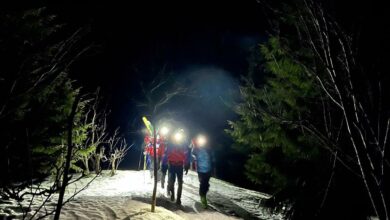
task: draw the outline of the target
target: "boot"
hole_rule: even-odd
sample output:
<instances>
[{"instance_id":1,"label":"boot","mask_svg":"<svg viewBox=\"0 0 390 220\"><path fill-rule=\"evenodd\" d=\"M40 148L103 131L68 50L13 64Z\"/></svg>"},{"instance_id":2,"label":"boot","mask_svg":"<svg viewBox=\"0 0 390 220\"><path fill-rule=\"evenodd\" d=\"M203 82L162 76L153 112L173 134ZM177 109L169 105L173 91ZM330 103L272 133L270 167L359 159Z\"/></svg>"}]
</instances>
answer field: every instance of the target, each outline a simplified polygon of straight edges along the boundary
<instances>
[{"instance_id":1,"label":"boot","mask_svg":"<svg viewBox=\"0 0 390 220\"><path fill-rule=\"evenodd\" d=\"M203 208L207 208L208 206L206 196L201 196L200 199L201 199L201 203Z\"/></svg>"},{"instance_id":2,"label":"boot","mask_svg":"<svg viewBox=\"0 0 390 220\"><path fill-rule=\"evenodd\" d=\"M181 200L182 188L182 184L179 184L177 192L177 198L176 203L177 205L181 205Z\"/></svg>"},{"instance_id":3,"label":"boot","mask_svg":"<svg viewBox=\"0 0 390 220\"><path fill-rule=\"evenodd\" d=\"M170 191L170 197L171 201L174 201L175 199L174 187L172 187Z\"/></svg>"}]
</instances>

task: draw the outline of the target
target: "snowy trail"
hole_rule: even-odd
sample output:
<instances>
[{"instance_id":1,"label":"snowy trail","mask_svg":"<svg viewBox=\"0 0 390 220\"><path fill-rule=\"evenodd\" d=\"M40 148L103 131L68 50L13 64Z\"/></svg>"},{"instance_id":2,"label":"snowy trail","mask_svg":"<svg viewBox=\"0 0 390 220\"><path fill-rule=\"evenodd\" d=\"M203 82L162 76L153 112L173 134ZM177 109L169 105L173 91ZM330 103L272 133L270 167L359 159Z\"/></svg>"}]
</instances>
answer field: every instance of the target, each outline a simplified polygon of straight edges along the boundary
<instances>
[{"instance_id":1,"label":"snowy trail","mask_svg":"<svg viewBox=\"0 0 390 220\"><path fill-rule=\"evenodd\" d=\"M277 220L282 219L282 215L272 215L259 205L260 200L270 197L262 193L241 188L220 180L213 178L210 179L210 190L208 194L209 203L211 207L207 209L202 209L199 200L198 189L199 185L197 173L190 171L184 178L182 198L182 206L177 205L166 196L166 189L162 189L159 181L157 193L157 206L155 214L150 212L150 205L153 186L153 179L151 179L148 171L119 171L116 175L110 176L106 173L96 178L90 186L79 194L70 202L63 207L61 214L61 219L79 219L81 220L92 219L188 219L192 220L201 219L219 220L230 219L273 219ZM77 189L83 188L85 184L93 177L89 178L85 178L67 188L69 195ZM15 205L0 204L0 217L5 213L9 213ZM46 208L49 210L54 208L57 197L55 195ZM18 213L13 212L13 216L18 217Z\"/></svg>"},{"instance_id":2,"label":"snowy trail","mask_svg":"<svg viewBox=\"0 0 390 220\"><path fill-rule=\"evenodd\" d=\"M210 180L210 189L207 195L209 203L212 207L214 209L226 215L247 219L281 219L281 216L276 215L272 216L263 208L260 205L261 200L269 198L269 195L254 191L238 187L224 181L212 178ZM198 194L199 184L196 172L190 171L184 178L183 195L189 197L193 202L199 203L199 196Z\"/></svg>"},{"instance_id":3,"label":"snowy trail","mask_svg":"<svg viewBox=\"0 0 390 220\"><path fill-rule=\"evenodd\" d=\"M87 219L91 217L99 219L122 219L131 216L131 219L148 219L143 215L138 215L148 211L128 211L134 210L136 206L143 207L143 210L150 208L153 181L150 177L148 171L119 171L116 176L108 178L97 179L88 189L84 191L73 201L64 207L62 215L64 219ZM200 208L198 192L198 182L196 173L190 172L184 178L185 184L183 185L182 206L177 205L166 196L166 189L162 189L159 181L157 195L157 207L161 207L176 214L184 219L189 219L193 220L198 219L222 220L235 219L248 219L249 213L244 216L234 217L235 213L230 213L213 209L204 209ZM217 193L210 196L210 202L213 207L214 201L218 201L218 197L223 198L225 202L230 201ZM166 215L160 218L169 219ZM221 206L223 203L215 203ZM236 209L240 209L237 205Z\"/></svg>"},{"instance_id":4,"label":"snowy trail","mask_svg":"<svg viewBox=\"0 0 390 220\"><path fill-rule=\"evenodd\" d=\"M210 179L210 189L208 195L208 200L211 207L207 210L202 209L199 202L199 196L198 192L199 186L198 178L196 172L190 171L183 178L184 180L182 198L182 206L178 206L166 196L166 189L162 189L160 186L160 182L158 183L157 200L157 206L160 206L175 212L184 213L216 213L221 213L227 216L248 219L281 219L281 215L272 215L266 211L263 207L259 206L261 200L269 198L269 195L262 193L238 187L224 181L213 178ZM140 190L132 189L132 199L150 204L150 201L152 190L153 179L150 179L148 171L126 171L129 172L134 172L138 175L141 174L138 179L138 183L132 186ZM140 187L141 184L145 187Z\"/></svg>"}]
</instances>

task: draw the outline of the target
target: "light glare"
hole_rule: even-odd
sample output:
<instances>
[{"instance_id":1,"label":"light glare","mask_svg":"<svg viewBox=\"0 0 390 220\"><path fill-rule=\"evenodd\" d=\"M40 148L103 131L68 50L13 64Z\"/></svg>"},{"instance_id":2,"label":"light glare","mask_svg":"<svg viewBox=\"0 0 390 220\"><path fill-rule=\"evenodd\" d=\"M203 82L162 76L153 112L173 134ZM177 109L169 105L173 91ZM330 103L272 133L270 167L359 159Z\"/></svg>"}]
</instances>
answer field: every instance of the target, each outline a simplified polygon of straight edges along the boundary
<instances>
[{"instance_id":1,"label":"light glare","mask_svg":"<svg viewBox=\"0 0 390 220\"><path fill-rule=\"evenodd\" d=\"M161 135L165 136L169 133L169 129L168 128L164 126L164 127L161 128Z\"/></svg>"},{"instance_id":2,"label":"light glare","mask_svg":"<svg viewBox=\"0 0 390 220\"><path fill-rule=\"evenodd\" d=\"M174 137L175 139L175 141L179 142L183 140L183 134L181 132L177 132Z\"/></svg>"},{"instance_id":3,"label":"light glare","mask_svg":"<svg viewBox=\"0 0 390 220\"><path fill-rule=\"evenodd\" d=\"M204 146L205 145L207 141L205 137L203 135L199 135L197 139L197 142L199 146Z\"/></svg>"}]
</instances>

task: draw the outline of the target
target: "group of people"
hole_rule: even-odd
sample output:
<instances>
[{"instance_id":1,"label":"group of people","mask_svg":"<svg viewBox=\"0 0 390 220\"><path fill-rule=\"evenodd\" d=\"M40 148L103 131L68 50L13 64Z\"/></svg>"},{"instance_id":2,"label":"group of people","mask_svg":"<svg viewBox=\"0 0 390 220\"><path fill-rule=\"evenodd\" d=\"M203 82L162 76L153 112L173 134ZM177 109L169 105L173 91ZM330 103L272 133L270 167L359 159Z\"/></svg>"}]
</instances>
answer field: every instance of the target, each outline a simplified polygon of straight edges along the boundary
<instances>
[{"instance_id":1,"label":"group of people","mask_svg":"<svg viewBox=\"0 0 390 220\"><path fill-rule=\"evenodd\" d=\"M208 205L206 195L209 189L209 182L212 170L212 162L211 149L204 136L199 136L192 139L188 142L185 138L183 132L180 131L172 136L164 135L160 133L157 135L156 144L156 153L158 165L157 168L161 173L161 187L164 188L165 184L166 175L168 172L168 178L167 195L170 196L171 201L175 201L175 183L177 178L178 183L178 187L176 195L176 204L181 205L181 200L183 180L183 173L187 174L191 164L195 165L194 167L198 173L200 202L205 209ZM149 162L148 165L151 172L151 176L153 175L154 167L154 157L153 138L146 136L144 140L145 148L144 152L147 157Z\"/></svg>"}]
</instances>

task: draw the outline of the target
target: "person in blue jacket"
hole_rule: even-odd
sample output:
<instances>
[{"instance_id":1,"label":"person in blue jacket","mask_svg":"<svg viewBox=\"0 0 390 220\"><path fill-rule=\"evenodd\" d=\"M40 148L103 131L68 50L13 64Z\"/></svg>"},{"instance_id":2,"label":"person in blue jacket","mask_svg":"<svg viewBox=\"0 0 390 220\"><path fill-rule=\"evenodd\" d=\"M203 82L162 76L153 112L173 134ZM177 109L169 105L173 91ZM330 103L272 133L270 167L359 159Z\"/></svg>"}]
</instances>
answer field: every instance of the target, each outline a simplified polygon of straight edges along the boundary
<instances>
[{"instance_id":1,"label":"person in blue jacket","mask_svg":"<svg viewBox=\"0 0 390 220\"><path fill-rule=\"evenodd\" d=\"M200 185L199 188L199 193L201 201L202 206L206 209L208 205L206 195L209 189L210 184L209 183L212 171L212 155L210 147L205 137L201 135L200 135L196 138L192 139L191 144L190 146L192 155L196 161L196 168Z\"/></svg>"}]
</instances>

